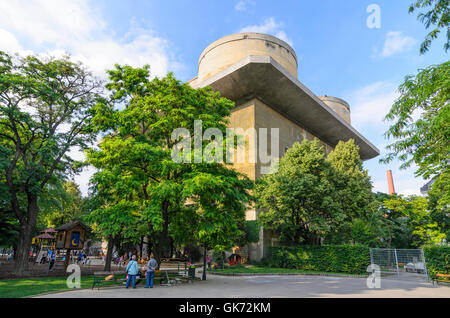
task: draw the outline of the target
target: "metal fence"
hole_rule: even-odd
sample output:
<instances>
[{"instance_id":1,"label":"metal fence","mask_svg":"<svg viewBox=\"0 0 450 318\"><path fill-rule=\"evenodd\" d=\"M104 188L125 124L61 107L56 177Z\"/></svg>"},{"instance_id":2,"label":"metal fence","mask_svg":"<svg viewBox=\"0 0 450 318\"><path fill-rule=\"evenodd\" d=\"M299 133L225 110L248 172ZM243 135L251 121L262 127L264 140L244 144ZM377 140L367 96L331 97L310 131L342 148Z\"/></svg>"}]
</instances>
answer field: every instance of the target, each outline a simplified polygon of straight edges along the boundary
<instances>
[{"instance_id":1,"label":"metal fence","mask_svg":"<svg viewBox=\"0 0 450 318\"><path fill-rule=\"evenodd\" d=\"M418 280L428 281L428 275L423 249L401 249L379 248L371 248L370 251L371 264L377 264L380 268L381 276L387 278Z\"/></svg>"}]
</instances>

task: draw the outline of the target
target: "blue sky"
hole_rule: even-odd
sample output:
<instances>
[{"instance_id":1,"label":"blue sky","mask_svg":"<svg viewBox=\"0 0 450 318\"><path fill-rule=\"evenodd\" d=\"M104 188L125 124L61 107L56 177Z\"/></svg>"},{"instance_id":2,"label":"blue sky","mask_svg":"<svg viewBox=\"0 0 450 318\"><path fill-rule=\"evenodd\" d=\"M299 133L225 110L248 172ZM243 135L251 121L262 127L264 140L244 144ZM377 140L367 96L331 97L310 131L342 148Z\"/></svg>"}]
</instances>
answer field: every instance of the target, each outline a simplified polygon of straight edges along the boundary
<instances>
[{"instance_id":1,"label":"blue sky","mask_svg":"<svg viewBox=\"0 0 450 318\"><path fill-rule=\"evenodd\" d=\"M135 66L150 64L153 75L160 76L172 70L178 78L184 81L196 76L198 58L203 49L210 43L223 36L244 30L268 33L279 37L292 45L299 59L299 80L319 96L324 94L340 97L348 101L351 107L353 125L384 153L384 148L389 142L382 136L387 127L382 119L397 96L396 89L406 74L416 73L417 69L446 61L449 57L443 49L444 36L434 42L429 52L423 56L419 56L419 46L427 32L414 14L408 14L408 6L414 0L345 0L297 1L235 0L210 1L202 0L129 0L80 0L76 1L54 0L9 0L0 2L0 49L13 52L58 55L68 52L76 59L86 63L98 76L103 76L103 69L111 67L115 63L129 64ZM386 170L392 168L397 192L404 194L419 194L419 188L425 181L414 177L414 169L400 170L398 161L388 165L379 164L376 158L364 163L372 178L375 191L387 191ZM366 21L370 14L366 8L372 4L378 4L381 14L381 28L368 28ZM88 170L75 178L86 195L89 176L93 170ZM74 150L74 157L82 156Z\"/></svg>"}]
</instances>

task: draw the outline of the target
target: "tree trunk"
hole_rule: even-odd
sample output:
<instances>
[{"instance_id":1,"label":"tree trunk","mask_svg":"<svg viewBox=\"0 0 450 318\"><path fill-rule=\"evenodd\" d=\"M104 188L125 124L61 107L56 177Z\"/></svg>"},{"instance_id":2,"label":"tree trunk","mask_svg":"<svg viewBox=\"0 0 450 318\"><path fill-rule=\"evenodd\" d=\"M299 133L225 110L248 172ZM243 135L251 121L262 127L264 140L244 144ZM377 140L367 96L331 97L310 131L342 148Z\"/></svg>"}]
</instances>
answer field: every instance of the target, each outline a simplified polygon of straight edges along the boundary
<instances>
[{"instance_id":1,"label":"tree trunk","mask_svg":"<svg viewBox=\"0 0 450 318\"><path fill-rule=\"evenodd\" d=\"M147 250L147 254L149 258L153 250L153 241L150 236L147 236L147 246L146 244Z\"/></svg>"},{"instance_id":2,"label":"tree trunk","mask_svg":"<svg viewBox=\"0 0 450 318\"><path fill-rule=\"evenodd\" d=\"M113 249L114 245L114 238L109 236L108 243L107 253L105 261L104 271L111 271L111 266Z\"/></svg>"},{"instance_id":3,"label":"tree trunk","mask_svg":"<svg viewBox=\"0 0 450 318\"><path fill-rule=\"evenodd\" d=\"M140 250L140 258L144 257L143 256L143 250L144 240L144 236L142 236L140 242L139 246Z\"/></svg>"},{"instance_id":4,"label":"tree trunk","mask_svg":"<svg viewBox=\"0 0 450 318\"><path fill-rule=\"evenodd\" d=\"M204 245L204 249L203 262L203 271L202 280L206 280L206 265L207 261L206 263L207 250L206 245Z\"/></svg>"},{"instance_id":5,"label":"tree trunk","mask_svg":"<svg viewBox=\"0 0 450 318\"><path fill-rule=\"evenodd\" d=\"M66 252L64 266L64 270L66 273L69 263L70 263L71 253L71 249L67 249Z\"/></svg>"},{"instance_id":6,"label":"tree trunk","mask_svg":"<svg viewBox=\"0 0 450 318\"><path fill-rule=\"evenodd\" d=\"M26 197L28 197L28 202L27 217L22 223L20 227L19 238L17 248L17 252L15 255L15 272L18 276L22 276L28 271L28 267L29 253L30 252L33 234L35 229L38 211L38 199L36 195L30 194Z\"/></svg>"},{"instance_id":7,"label":"tree trunk","mask_svg":"<svg viewBox=\"0 0 450 318\"><path fill-rule=\"evenodd\" d=\"M159 243L155 244L154 253L155 258L159 264L164 255L164 249L170 242L170 240L168 236L168 222L169 224L168 215L169 201L165 200L164 200L162 204L163 229L159 236L158 242Z\"/></svg>"},{"instance_id":8,"label":"tree trunk","mask_svg":"<svg viewBox=\"0 0 450 318\"><path fill-rule=\"evenodd\" d=\"M32 231L29 225L27 224L21 227L19 235L19 239L16 252L14 256L15 256L15 273L19 276L24 276L28 270L28 266L29 252L31 246L32 236Z\"/></svg>"},{"instance_id":9,"label":"tree trunk","mask_svg":"<svg viewBox=\"0 0 450 318\"><path fill-rule=\"evenodd\" d=\"M170 253L169 257L172 258L174 253L174 243L172 239L170 239Z\"/></svg>"}]
</instances>

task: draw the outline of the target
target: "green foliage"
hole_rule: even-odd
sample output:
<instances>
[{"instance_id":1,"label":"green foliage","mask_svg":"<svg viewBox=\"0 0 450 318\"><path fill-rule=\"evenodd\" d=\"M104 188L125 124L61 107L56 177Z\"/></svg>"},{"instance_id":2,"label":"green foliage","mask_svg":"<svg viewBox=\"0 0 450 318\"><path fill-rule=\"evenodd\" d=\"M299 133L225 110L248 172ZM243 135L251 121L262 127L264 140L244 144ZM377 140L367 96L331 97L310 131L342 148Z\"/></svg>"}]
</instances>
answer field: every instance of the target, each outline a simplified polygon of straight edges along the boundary
<instances>
[{"instance_id":1,"label":"green foliage","mask_svg":"<svg viewBox=\"0 0 450 318\"><path fill-rule=\"evenodd\" d=\"M247 242L252 243L257 243L259 240L259 236L260 228L259 224L257 220L249 220L251 221L246 221L246 228Z\"/></svg>"},{"instance_id":2,"label":"green foliage","mask_svg":"<svg viewBox=\"0 0 450 318\"><path fill-rule=\"evenodd\" d=\"M28 255L39 212L39 201L49 188L72 173L78 171L79 163L68 156L68 151L73 147L84 149L96 138L91 129L92 110L98 99L102 89L101 84L80 64L73 63L67 56L60 59L49 58L43 59L33 56L23 58L13 57L0 51L0 182L6 189L4 194L16 219L20 224L20 232L16 256L16 270L21 275L28 265Z\"/></svg>"},{"instance_id":3,"label":"green foliage","mask_svg":"<svg viewBox=\"0 0 450 318\"><path fill-rule=\"evenodd\" d=\"M359 155L359 147L354 143L353 138L346 142L340 141L336 146L334 150L328 155L327 159L331 164L334 171L334 183L338 201L345 215L345 219L336 226L325 241L340 244L349 242L356 237L352 237L352 229L356 219L360 221L355 224L361 226L363 221L366 225L366 236L370 234L367 231L371 231L368 224L369 220L377 210L377 206L375 196L372 192L372 186L368 171L363 169L362 162ZM360 236L358 240L363 239ZM368 239L367 236L364 240Z\"/></svg>"},{"instance_id":4,"label":"green foliage","mask_svg":"<svg viewBox=\"0 0 450 318\"><path fill-rule=\"evenodd\" d=\"M219 268L221 268L225 267L225 263L228 263L228 260L227 260L223 251L216 251L216 249L213 253L213 262L219 265Z\"/></svg>"},{"instance_id":5,"label":"green foliage","mask_svg":"<svg viewBox=\"0 0 450 318\"><path fill-rule=\"evenodd\" d=\"M131 241L136 240L138 236L138 228L137 224L139 217L139 208L135 201L129 200L132 192L127 181L128 178L119 174L115 171L103 170L96 173L92 178L91 212L83 218L91 225L94 232L101 237L111 239L115 239L119 237L131 239Z\"/></svg>"},{"instance_id":6,"label":"green foliage","mask_svg":"<svg viewBox=\"0 0 450 318\"><path fill-rule=\"evenodd\" d=\"M380 161L389 164L395 157L404 162L400 168L410 167L414 162L418 167L416 174L426 179L432 177L443 180L436 183L443 189L447 187L449 171L450 135L450 62L446 62L439 65L434 65L422 70L415 76L410 75L406 77L405 81L399 88L400 96L395 102L390 111L386 116L386 120L392 123L385 135L388 138L393 138L397 140L386 147L390 152ZM442 199L448 201L448 194Z\"/></svg>"},{"instance_id":7,"label":"green foliage","mask_svg":"<svg viewBox=\"0 0 450 318\"><path fill-rule=\"evenodd\" d=\"M269 247L269 253L270 263L272 267L290 268L301 270L307 270L323 272L351 273L354 274L365 274L370 261L370 253L368 247L353 245L323 245L321 246L305 246L287 247L275 246Z\"/></svg>"},{"instance_id":8,"label":"green foliage","mask_svg":"<svg viewBox=\"0 0 450 318\"><path fill-rule=\"evenodd\" d=\"M54 228L66 223L77 221L81 221L86 213L85 201L82 196L77 184L72 181L66 181L61 184L59 183L52 187L48 187L48 191L40 196L39 205L41 211L40 216L40 225L45 228L53 227Z\"/></svg>"},{"instance_id":9,"label":"green foliage","mask_svg":"<svg viewBox=\"0 0 450 318\"><path fill-rule=\"evenodd\" d=\"M304 140L301 144L295 143L286 153L279 163L279 168L277 172L263 177L256 186L255 195L258 200L257 207L262 209L258 219L265 228L277 230L280 234L280 241L286 245L295 245L301 243L315 243L319 237L328 233L333 226L342 221L345 217L338 202L333 181L333 170L331 165L326 159L325 153L317 140L313 141Z\"/></svg>"},{"instance_id":10,"label":"green foliage","mask_svg":"<svg viewBox=\"0 0 450 318\"><path fill-rule=\"evenodd\" d=\"M428 197L430 201L430 207L431 209L440 211L443 214L450 214L450 172L447 168L447 170L443 172L439 177L435 179L428 194Z\"/></svg>"},{"instance_id":11,"label":"green foliage","mask_svg":"<svg viewBox=\"0 0 450 318\"><path fill-rule=\"evenodd\" d=\"M432 215L428 209L428 203L426 198L413 196L405 197L395 195L384 201L383 205L387 210L388 217L397 221L399 225L404 225L404 229L403 232L407 231L410 236L407 242L413 247L417 247L426 244L434 244L441 243L444 238L446 238L446 234L442 232L440 226L436 221L432 219ZM401 229L397 231L396 235L398 235Z\"/></svg>"},{"instance_id":12,"label":"green foliage","mask_svg":"<svg viewBox=\"0 0 450 318\"><path fill-rule=\"evenodd\" d=\"M280 241L285 245L306 244L318 244L319 237L324 237L327 243L339 244L352 242L352 227L354 220L358 219L367 223L377 212L377 204L374 195L371 191L371 182L367 172L362 166L362 162L359 156L359 149L352 140L345 142L340 141L334 150L327 157L317 140L313 141L304 140L301 144L297 143L292 147L280 161L279 170L275 173L264 177L257 185L255 195L259 201L257 206L263 210L259 216L259 220L265 228L277 230L280 234ZM371 241L377 240L372 232Z\"/></svg>"},{"instance_id":13,"label":"green foliage","mask_svg":"<svg viewBox=\"0 0 450 318\"><path fill-rule=\"evenodd\" d=\"M353 219L351 226L351 231L352 241L359 244L371 247L375 247L379 245L379 242L376 231L370 222L362 219Z\"/></svg>"},{"instance_id":14,"label":"green foliage","mask_svg":"<svg viewBox=\"0 0 450 318\"><path fill-rule=\"evenodd\" d=\"M418 14L418 18L425 26L428 30L430 26L434 26L434 29L427 35L420 48L420 53L423 54L428 51L432 41L438 38L438 36L442 28L446 32L447 42L443 45L446 52L450 49L450 31L449 27L450 21L450 6L448 0L416 0L416 2L412 4L409 9L410 14L418 9L428 7L432 7L431 10L424 13L422 12Z\"/></svg>"},{"instance_id":15,"label":"green foliage","mask_svg":"<svg viewBox=\"0 0 450 318\"><path fill-rule=\"evenodd\" d=\"M431 278L437 278L436 273L445 274L450 274L450 246L438 246L425 246L423 247L427 270Z\"/></svg>"},{"instance_id":16,"label":"green foliage","mask_svg":"<svg viewBox=\"0 0 450 318\"><path fill-rule=\"evenodd\" d=\"M121 191L116 184L117 193L123 197L123 192L129 196L123 200L136 207L140 224L146 224L145 234L149 237L151 246L157 258L161 257L172 240L177 246L199 243L220 250L232 246L235 239L242 237L246 205L250 200L249 190L253 187L249 179L224 165L217 163L209 163L204 160L200 163L177 163L172 159L171 154L178 141L172 138L174 130L184 128L194 137L194 120L202 120L202 129L217 128L225 135L227 119L234 104L209 88L193 89L188 84L179 82L171 73L162 78L149 79L149 67L137 68L116 65L114 70L108 71L109 81L106 86L111 93L109 99L98 105L93 122L97 131L106 134L99 145L99 149L88 150L88 162L105 173L112 173L122 176L119 183ZM206 143L201 146L203 150L207 147ZM184 155L193 156L193 151Z\"/></svg>"}]
</instances>

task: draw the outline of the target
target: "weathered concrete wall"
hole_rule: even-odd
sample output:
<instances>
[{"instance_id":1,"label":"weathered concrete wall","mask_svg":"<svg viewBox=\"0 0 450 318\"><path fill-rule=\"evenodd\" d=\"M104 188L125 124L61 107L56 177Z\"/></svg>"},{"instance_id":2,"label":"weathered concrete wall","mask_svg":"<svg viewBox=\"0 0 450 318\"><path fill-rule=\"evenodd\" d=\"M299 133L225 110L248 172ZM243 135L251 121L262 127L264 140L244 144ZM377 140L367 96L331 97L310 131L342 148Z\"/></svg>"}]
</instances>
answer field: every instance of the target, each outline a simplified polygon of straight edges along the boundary
<instances>
[{"instance_id":1,"label":"weathered concrete wall","mask_svg":"<svg viewBox=\"0 0 450 318\"><path fill-rule=\"evenodd\" d=\"M351 124L350 107L348 103L341 99L336 97L328 96L324 95L326 96L318 96L324 103L332 109L343 119L349 124Z\"/></svg>"},{"instance_id":2,"label":"weathered concrete wall","mask_svg":"<svg viewBox=\"0 0 450 318\"><path fill-rule=\"evenodd\" d=\"M285 42L272 36L265 34L248 32L229 35L218 40L209 45L203 52L200 57L198 65L198 78L196 81L201 82L215 74L223 70L250 55L257 55L270 56L274 59L296 78L298 66L295 51Z\"/></svg>"},{"instance_id":3,"label":"weathered concrete wall","mask_svg":"<svg viewBox=\"0 0 450 318\"><path fill-rule=\"evenodd\" d=\"M242 128L244 131L250 128L256 129L257 135L257 141L260 137L260 128L267 128L267 150L268 154L272 154L271 143L271 128L279 128L279 152L277 157L282 157L288 148L292 147L295 142L301 142L305 139L312 140L317 137L295 123L291 121L258 99L254 98L234 108L230 117L229 128ZM255 164L249 161L250 156L249 153L251 143L248 136L245 136L245 163L236 163L237 159L237 153L235 153L235 163L233 166L236 170L247 175L250 179L255 180L263 176L270 168L270 164L262 164L258 156ZM258 261L265 255L265 247L278 244L277 234L272 231L260 229L260 239L258 243L250 243L248 247L251 260ZM248 209L246 215L246 220L256 220L260 211L253 209ZM333 147L319 140L327 152L331 151ZM259 148L258 149L257 154L259 154ZM256 146L259 147L259 142Z\"/></svg>"},{"instance_id":4,"label":"weathered concrete wall","mask_svg":"<svg viewBox=\"0 0 450 318\"><path fill-rule=\"evenodd\" d=\"M277 156L282 157L295 142L317 138L328 154L339 141L353 138L360 147L360 154L363 159L369 159L378 155L379 151L350 125L350 107L345 101L329 96L318 97L299 81L297 76L298 64L295 52L287 43L270 35L249 32L229 35L218 40L209 45L200 56L198 64L198 76L188 82L194 88L209 86L237 104L230 117L229 128L256 129L258 141L259 128L267 128L267 154L271 154L271 128L279 128L279 147ZM270 170L270 163L263 164L260 160L258 150L256 156L256 162L250 162L250 147L252 143L247 135L245 149L245 163L237 163L236 152L233 167L255 181ZM249 253L252 260L260 260L264 255L265 246L277 245L277 234L260 228L259 242L249 244ZM259 211L249 209L246 214L246 220L257 220Z\"/></svg>"},{"instance_id":5,"label":"weathered concrete wall","mask_svg":"<svg viewBox=\"0 0 450 318\"><path fill-rule=\"evenodd\" d=\"M250 128L255 128L255 106L253 100L241 105L234 108L229 119L229 128L242 128L244 131ZM234 158L234 162L233 168L240 172L245 174L252 180L256 179L255 169L255 165L250 162L249 153L251 141L249 136L245 136L245 163L237 163L237 150L235 151Z\"/></svg>"},{"instance_id":6,"label":"weathered concrete wall","mask_svg":"<svg viewBox=\"0 0 450 318\"><path fill-rule=\"evenodd\" d=\"M259 132L259 128L267 128L268 152L271 155L271 128L279 128L279 152L278 156L279 158L283 157L287 150L296 142L301 143L304 139L311 140L317 138L327 153L331 151L333 147L324 142L306 130L282 115L258 99L254 99L255 107L255 127ZM258 159L256 166L256 178L261 177L264 173L264 171L268 170L270 165L266 164L262 164Z\"/></svg>"}]
</instances>

